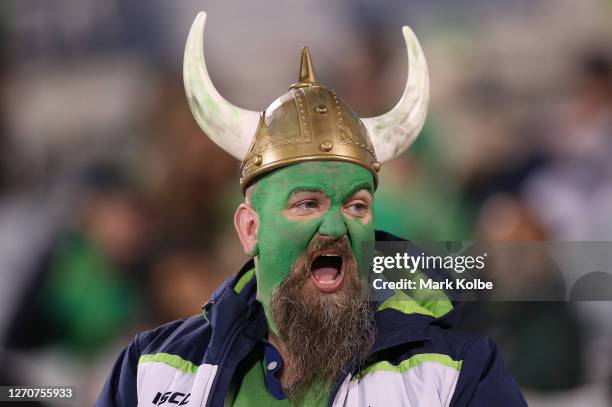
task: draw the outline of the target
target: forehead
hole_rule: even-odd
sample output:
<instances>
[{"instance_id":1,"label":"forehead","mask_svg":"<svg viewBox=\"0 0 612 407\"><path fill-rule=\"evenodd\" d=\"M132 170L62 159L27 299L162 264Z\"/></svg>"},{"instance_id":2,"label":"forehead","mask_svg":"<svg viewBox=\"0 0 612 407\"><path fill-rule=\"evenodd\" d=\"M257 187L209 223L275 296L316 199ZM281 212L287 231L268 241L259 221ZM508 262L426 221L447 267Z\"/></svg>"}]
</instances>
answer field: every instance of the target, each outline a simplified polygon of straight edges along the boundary
<instances>
[{"instance_id":1,"label":"forehead","mask_svg":"<svg viewBox=\"0 0 612 407\"><path fill-rule=\"evenodd\" d=\"M341 197L361 189L367 189L374 192L374 179L370 171L359 165L347 162L337 161L312 161L299 163L278 169L261 180L257 190L275 190L286 199L292 192L302 190L319 190L332 197Z\"/></svg>"}]
</instances>

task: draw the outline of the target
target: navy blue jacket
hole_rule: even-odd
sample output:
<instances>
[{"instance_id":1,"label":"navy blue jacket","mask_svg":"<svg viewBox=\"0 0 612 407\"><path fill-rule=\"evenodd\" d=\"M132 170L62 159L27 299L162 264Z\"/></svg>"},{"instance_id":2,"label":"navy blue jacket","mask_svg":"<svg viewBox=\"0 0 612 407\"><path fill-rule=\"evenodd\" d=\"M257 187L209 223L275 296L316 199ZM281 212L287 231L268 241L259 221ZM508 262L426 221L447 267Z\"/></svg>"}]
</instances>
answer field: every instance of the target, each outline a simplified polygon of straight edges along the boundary
<instances>
[{"instance_id":1,"label":"navy blue jacket","mask_svg":"<svg viewBox=\"0 0 612 407\"><path fill-rule=\"evenodd\" d=\"M456 306L442 313L421 305L390 299L376 306L375 321L378 332L367 367L359 370L353 362L347 365L332 391L328 406L431 406L510 407L527 405L491 340L487 338L464 333L452 328L459 314ZM204 306L203 314L172 322L136 336L119 357L96 403L100 407L126 406L179 405L220 407L224 405L238 366L267 335L267 325L261 303L256 300L256 278L252 278L239 290L235 289L237 281L255 267L251 261L218 289Z\"/></svg>"}]
</instances>

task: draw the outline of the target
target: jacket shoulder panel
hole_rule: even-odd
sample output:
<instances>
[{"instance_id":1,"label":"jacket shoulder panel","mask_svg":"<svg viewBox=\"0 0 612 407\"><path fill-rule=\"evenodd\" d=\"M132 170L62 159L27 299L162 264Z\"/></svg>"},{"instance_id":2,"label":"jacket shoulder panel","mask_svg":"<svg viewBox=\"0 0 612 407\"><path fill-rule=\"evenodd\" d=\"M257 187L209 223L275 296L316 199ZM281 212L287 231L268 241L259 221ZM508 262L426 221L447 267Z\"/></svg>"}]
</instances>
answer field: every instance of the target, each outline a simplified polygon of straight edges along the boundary
<instances>
[{"instance_id":1,"label":"jacket shoulder panel","mask_svg":"<svg viewBox=\"0 0 612 407\"><path fill-rule=\"evenodd\" d=\"M202 362L211 335L209 323L203 319L202 315L196 315L189 318L174 321L148 331L146 331L138 335L135 341L141 358L151 358L151 355L162 354L174 355L197 366Z\"/></svg>"}]
</instances>

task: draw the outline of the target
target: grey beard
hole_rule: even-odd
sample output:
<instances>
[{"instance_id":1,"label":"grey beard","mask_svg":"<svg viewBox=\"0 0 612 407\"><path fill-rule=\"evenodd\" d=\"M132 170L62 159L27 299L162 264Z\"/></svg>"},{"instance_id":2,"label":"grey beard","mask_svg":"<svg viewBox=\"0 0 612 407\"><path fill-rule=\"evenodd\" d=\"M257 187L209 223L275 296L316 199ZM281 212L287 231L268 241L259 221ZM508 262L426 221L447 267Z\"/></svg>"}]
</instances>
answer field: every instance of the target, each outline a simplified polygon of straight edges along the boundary
<instances>
[{"instance_id":1,"label":"grey beard","mask_svg":"<svg viewBox=\"0 0 612 407\"><path fill-rule=\"evenodd\" d=\"M271 313L281 338L287 349L283 371L283 387L290 400L299 401L307 389L319 389L318 397L322 397L333 384L343 368L352 358L357 357L359 362L363 361L374 342L375 332L370 304L369 292L363 286L359 278L357 264L347 237L337 240L329 239L316 236L307 249L295 262L289 275L274 291L270 305ZM315 252L333 247L346 261L343 285L337 292L325 293L310 289L306 284L311 275L310 267Z\"/></svg>"}]
</instances>

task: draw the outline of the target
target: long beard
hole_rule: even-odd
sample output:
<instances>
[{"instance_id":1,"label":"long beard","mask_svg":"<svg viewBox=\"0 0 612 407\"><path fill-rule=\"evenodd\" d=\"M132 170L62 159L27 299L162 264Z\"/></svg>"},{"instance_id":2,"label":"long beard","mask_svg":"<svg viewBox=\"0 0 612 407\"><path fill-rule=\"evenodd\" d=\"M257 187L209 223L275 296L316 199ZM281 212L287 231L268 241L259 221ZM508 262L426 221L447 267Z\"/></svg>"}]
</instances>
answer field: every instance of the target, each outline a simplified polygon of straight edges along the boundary
<instances>
[{"instance_id":1,"label":"long beard","mask_svg":"<svg viewBox=\"0 0 612 407\"><path fill-rule=\"evenodd\" d=\"M357 264L347 237L337 240L316 236L307 249L295 262L287 279L276 288L272 296L270 308L280 336L286 347L287 352L283 374L283 386L288 397L294 401L299 401L306 389L319 389L321 393L331 387L343 368L352 358L357 357L359 362L365 358L374 341L375 331L369 301L369 293L363 286L359 278ZM346 261L344 280L341 287L336 292L325 293L308 284L311 274L311 266L315 253L332 248Z\"/></svg>"}]
</instances>

